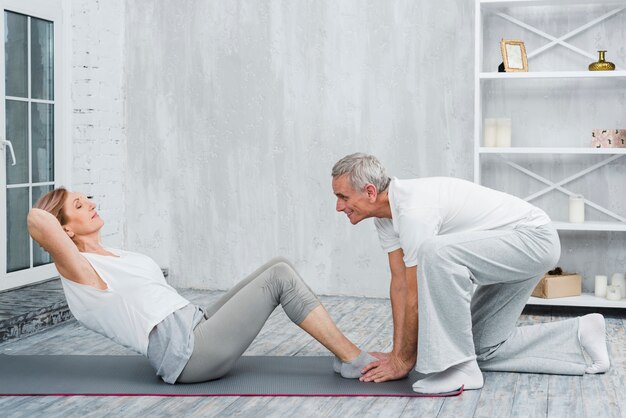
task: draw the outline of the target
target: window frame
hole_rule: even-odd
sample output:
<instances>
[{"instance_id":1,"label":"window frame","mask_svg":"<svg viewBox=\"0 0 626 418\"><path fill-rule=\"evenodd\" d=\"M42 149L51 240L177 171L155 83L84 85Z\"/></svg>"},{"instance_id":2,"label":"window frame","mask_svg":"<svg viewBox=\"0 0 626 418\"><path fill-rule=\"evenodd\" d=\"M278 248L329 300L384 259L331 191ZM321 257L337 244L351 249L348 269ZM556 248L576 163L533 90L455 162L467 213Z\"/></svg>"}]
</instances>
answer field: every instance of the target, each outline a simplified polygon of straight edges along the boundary
<instances>
[{"instance_id":1,"label":"window frame","mask_svg":"<svg viewBox=\"0 0 626 418\"><path fill-rule=\"evenodd\" d=\"M70 94L71 51L70 20L71 5L69 0L5 0L0 0L3 13L0 23L1 31L4 35L4 11L13 12L53 22L54 52L54 123L54 182L49 182L54 187L70 183L71 169L71 145L68 138L68 134L71 124L71 113L68 105ZM54 278L59 275L53 263L33 267L33 246L38 244L30 239L30 268L7 273L7 197L6 170L4 153L10 152L5 148L0 158L0 204L2 208L0 219L0 291L20 287ZM6 128L6 105L4 104L0 113L0 137L4 139ZM32 103L43 103L51 101L35 99L28 97L30 115ZM0 94L6 104L5 81L0 83ZM4 62L0 68L0 80L4 80L5 69ZM0 56L4 57L4 38L0 44ZM32 174L29 174L29 191L32 186ZM29 147L32 145L29 134ZM30 122L29 130L33 128Z\"/></svg>"}]
</instances>

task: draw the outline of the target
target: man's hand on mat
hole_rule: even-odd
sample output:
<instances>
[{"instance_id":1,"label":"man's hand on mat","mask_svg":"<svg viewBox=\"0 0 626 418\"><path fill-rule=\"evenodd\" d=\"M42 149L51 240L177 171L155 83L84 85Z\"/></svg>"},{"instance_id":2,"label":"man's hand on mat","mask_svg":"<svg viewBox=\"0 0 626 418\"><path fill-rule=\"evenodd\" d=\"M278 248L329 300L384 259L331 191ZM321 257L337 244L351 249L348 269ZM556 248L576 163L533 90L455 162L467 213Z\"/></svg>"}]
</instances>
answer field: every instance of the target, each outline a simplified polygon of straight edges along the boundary
<instances>
[{"instance_id":1,"label":"man's hand on mat","mask_svg":"<svg viewBox=\"0 0 626 418\"><path fill-rule=\"evenodd\" d=\"M360 381L367 382L374 382L376 383L400 379L406 376L412 370L412 365L407 364L395 355L391 353L371 352L371 355L379 359L378 361L369 363L362 371L363 375L360 379Z\"/></svg>"}]
</instances>

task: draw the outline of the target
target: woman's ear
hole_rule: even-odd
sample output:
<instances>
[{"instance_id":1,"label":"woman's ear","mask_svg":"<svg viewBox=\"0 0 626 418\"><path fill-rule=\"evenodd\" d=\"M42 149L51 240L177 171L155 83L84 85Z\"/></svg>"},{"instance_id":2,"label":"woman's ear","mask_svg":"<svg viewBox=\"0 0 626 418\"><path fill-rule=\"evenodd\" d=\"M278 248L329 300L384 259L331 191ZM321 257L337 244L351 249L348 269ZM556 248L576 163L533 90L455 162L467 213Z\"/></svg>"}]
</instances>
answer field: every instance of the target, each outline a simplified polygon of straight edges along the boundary
<instances>
[{"instance_id":1,"label":"woman's ear","mask_svg":"<svg viewBox=\"0 0 626 418\"><path fill-rule=\"evenodd\" d=\"M71 240L73 238L75 234L74 233L70 228L64 226L63 229L64 231L68 236Z\"/></svg>"}]
</instances>

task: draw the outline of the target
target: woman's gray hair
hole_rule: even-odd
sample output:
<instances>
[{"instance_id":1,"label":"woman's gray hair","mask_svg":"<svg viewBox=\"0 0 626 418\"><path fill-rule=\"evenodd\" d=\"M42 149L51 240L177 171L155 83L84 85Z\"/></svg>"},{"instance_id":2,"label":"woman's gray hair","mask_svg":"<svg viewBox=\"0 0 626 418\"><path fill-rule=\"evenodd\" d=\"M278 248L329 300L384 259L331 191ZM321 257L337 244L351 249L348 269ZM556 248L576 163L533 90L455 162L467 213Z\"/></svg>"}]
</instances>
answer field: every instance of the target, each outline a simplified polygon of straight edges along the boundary
<instances>
[{"instance_id":1,"label":"woman's gray hair","mask_svg":"<svg viewBox=\"0 0 626 418\"><path fill-rule=\"evenodd\" d=\"M362 153L355 153L346 156L337 162L332 169L332 177L335 178L347 174L352 187L357 191L362 191L367 184L373 184L379 192L385 191L388 187L391 179L387 174L385 168L375 156Z\"/></svg>"}]
</instances>

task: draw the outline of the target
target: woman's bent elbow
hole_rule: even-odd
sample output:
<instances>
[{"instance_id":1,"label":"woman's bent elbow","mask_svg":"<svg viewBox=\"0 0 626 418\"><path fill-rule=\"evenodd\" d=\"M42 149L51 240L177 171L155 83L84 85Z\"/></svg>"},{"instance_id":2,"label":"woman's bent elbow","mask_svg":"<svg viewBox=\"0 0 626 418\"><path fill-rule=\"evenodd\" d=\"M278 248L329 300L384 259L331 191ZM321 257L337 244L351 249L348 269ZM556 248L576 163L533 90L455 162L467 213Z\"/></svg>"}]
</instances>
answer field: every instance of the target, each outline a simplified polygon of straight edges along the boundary
<instances>
[{"instance_id":1,"label":"woman's bent elbow","mask_svg":"<svg viewBox=\"0 0 626 418\"><path fill-rule=\"evenodd\" d=\"M29 212L27 216L27 227L32 236L32 232L34 228L35 229L38 223L40 218L40 214L38 213L39 209L33 208L29 211Z\"/></svg>"},{"instance_id":2,"label":"woman's bent elbow","mask_svg":"<svg viewBox=\"0 0 626 418\"><path fill-rule=\"evenodd\" d=\"M45 211L37 208L32 208L29 212L27 218L27 225L28 231L32 238L39 242L40 244L39 239L41 238L45 228L46 223L49 221L49 218L55 219L52 215Z\"/></svg>"}]
</instances>

